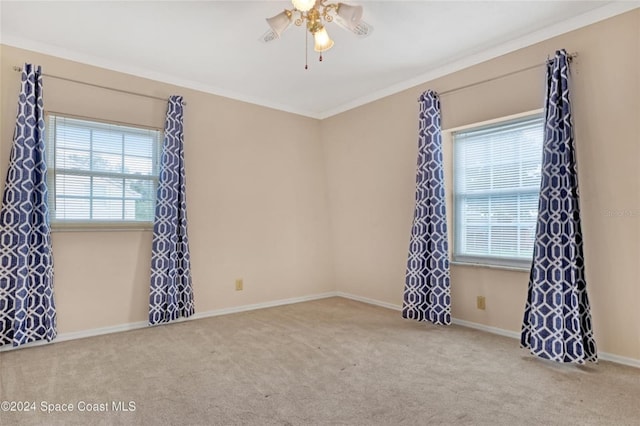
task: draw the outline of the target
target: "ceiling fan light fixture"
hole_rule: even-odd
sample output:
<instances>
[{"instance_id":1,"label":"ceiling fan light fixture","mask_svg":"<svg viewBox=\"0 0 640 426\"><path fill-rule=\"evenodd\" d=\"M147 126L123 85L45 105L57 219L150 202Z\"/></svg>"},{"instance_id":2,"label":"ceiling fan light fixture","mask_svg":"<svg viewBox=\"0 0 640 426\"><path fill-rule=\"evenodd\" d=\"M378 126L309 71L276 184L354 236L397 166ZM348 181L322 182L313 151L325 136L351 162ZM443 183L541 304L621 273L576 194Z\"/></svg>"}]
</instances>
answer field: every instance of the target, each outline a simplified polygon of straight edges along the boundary
<instances>
[{"instance_id":1,"label":"ceiling fan light fixture","mask_svg":"<svg viewBox=\"0 0 640 426\"><path fill-rule=\"evenodd\" d=\"M346 26L351 30L357 27L362 19L363 11L363 6L354 6L342 3L338 3L336 11L337 16L341 18Z\"/></svg>"},{"instance_id":2,"label":"ceiling fan light fixture","mask_svg":"<svg viewBox=\"0 0 640 426\"><path fill-rule=\"evenodd\" d=\"M278 39L284 31L288 28L292 21L292 15L291 11L286 10L270 18L266 18L267 23L273 31L277 35Z\"/></svg>"},{"instance_id":3,"label":"ceiling fan light fixture","mask_svg":"<svg viewBox=\"0 0 640 426\"><path fill-rule=\"evenodd\" d=\"M334 44L334 42L329 36L325 28L323 27L314 33L314 50L317 52L324 52L332 48Z\"/></svg>"},{"instance_id":4,"label":"ceiling fan light fixture","mask_svg":"<svg viewBox=\"0 0 640 426\"><path fill-rule=\"evenodd\" d=\"M295 9L302 12L306 12L310 10L315 6L316 0L292 0L292 3Z\"/></svg>"},{"instance_id":5,"label":"ceiling fan light fixture","mask_svg":"<svg viewBox=\"0 0 640 426\"><path fill-rule=\"evenodd\" d=\"M305 58L308 58L309 42L308 44L309 33L313 36L314 50L320 53L319 60L323 60L322 53L332 48L335 42L327 34L326 25L333 22L342 28L362 37L369 35L372 27L362 20L363 6L355 6L330 0L291 0L294 9L286 10L275 16L266 19L271 29L262 36L261 40L266 43L280 38L281 34L293 23L299 27L306 27L305 46ZM305 69L308 69L308 63L305 61Z\"/></svg>"}]
</instances>

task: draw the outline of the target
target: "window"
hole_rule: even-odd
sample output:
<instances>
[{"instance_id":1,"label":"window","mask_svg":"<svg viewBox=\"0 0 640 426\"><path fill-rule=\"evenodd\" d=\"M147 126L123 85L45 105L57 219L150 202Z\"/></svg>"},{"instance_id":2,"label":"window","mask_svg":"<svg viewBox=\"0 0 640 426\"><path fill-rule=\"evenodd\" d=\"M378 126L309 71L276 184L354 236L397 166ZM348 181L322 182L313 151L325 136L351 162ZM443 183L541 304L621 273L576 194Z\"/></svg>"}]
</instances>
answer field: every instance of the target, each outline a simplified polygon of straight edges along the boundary
<instances>
[{"instance_id":1,"label":"window","mask_svg":"<svg viewBox=\"0 0 640 426\"><path fill-rule=\"evenodd\" d=\"M538 201L540 185L544 121L540 115L461 131L453 133L454 153L454 261L510 266L529 266L532 258L538 210Z\"/></svg>"},{"instance_id":2,"label":"window","mask_svg":"<svg viewBox=\"0 0 640 426\"><path fill-rule=\"evenodd\" d=\"M49 202L52 225L69 225L73 226L110 224L119 225L149 225L153 223L161 144L161 132L156 130L104 123L49 114L47 121L47 149Z\"/></svg>"}]
</instances>

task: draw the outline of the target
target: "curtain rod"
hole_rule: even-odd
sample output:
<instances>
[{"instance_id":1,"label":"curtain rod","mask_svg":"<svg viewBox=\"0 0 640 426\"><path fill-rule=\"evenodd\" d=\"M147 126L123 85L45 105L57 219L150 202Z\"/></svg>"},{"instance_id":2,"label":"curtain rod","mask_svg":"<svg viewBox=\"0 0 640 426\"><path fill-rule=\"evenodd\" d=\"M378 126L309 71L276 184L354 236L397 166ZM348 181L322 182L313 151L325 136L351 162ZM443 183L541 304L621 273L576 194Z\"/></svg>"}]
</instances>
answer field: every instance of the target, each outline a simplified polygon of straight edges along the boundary
<instances>
[{"instance_id":1,"label":"curtain rod","mask_svg":"<svg viewBox=\"0 0 640 426\"><path fill-rule=\"evenodd\" d=\"M159 100L166 102L169 99L164 98L126 90L110 87L87 82L54 75L46 74L41 74L46 77L62 80L89 86L121 93L143 97L152 99ZM18 66L14 66L13 70L17 72L22 72L22 67ZM182 105L188 105L183 100Z\"/></svg>"},{"instance_id":2,"label":"curtain rod","mask_svg":"<svg viewBox=\"0 0 640 426\"><path fill-rule=\"evenodd\" d=\"M530 70L536 68L540 67L547 64L547 62L544 62L520 69L494 77L486 79L455 88L447 90L441 93L437 94L441 96L455 92L489 82ZM568 55L569 61L571 61L578 56L578 52L574 52Z\"/></svg>"}]
</instances>

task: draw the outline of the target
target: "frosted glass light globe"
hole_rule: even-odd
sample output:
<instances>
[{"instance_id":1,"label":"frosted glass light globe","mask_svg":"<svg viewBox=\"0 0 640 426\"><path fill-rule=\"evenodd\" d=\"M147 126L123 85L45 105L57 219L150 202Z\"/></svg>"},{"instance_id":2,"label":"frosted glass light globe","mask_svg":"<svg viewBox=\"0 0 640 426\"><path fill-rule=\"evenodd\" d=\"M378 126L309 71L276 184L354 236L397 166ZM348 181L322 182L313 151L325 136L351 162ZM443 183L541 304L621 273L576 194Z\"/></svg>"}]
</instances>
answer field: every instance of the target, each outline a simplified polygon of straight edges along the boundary
<instances>
[{"instance_id":1,"label":"frosted glass light globe","mask_svg":"<svg viewBox=\"0 0 640 426\"><path fill-rule=\"evenodd\" d=\"M298 10L302 12L306 12L313 8L315 4L316 0L292 0L292 3L294 7Z\"/></svg>"}]
</instances>

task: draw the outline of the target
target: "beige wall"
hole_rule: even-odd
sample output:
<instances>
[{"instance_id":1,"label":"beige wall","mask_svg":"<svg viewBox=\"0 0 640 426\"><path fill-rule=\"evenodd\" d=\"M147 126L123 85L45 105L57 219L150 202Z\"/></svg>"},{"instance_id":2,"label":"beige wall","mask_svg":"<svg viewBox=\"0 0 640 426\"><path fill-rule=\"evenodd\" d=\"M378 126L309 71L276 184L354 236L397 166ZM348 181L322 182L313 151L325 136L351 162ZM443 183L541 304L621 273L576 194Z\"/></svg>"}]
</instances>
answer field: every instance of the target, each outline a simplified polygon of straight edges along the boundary
<instances>
[{"instance_id":1,"label":"beige wall","mask_svg":"<svg viewBox=\"0 0 640 426\"><path fill-rule=\"evenodd\" d=\"M406 255L413 212L417 139L417 98L426 88L442 92L540 63L560 47L580 54L572 67L573 106L583 217L588 285L597 342L601 351L640 360L640 286L639 279L640 249L640 56L640 9L558 37L444 77L324 120L321 129L326 154L335 271L338 290L398 305L402 303ZM451 273L453 314L456 318L514 331L520 331L528 280L528 272L453 265ZM441 97L443 128L447 129L542 108L544 98L544 67L534 69L445 95ZM476 310L475 303L477 295L486 296L487 310ZM444 147L449 178L451 168L450 141ZM608 211L632 211L634 216L612 217L607 215Z\"/></svg>"},{"instance_id":2,"label":"beige wall","mask_svg":"<svg viewBox=\"0 0 640 426\"><path fill-rule=\"evenodd\" d=\"M330 254L323 152L318 120L273 110L10 47L1 46L1 117L0 174L4 183L15 118L19 76L11 67L28 62L42 65L45 73L163 97L178 93L185 97L185 143L187 175L187 194L194 289L197 312L310 295L335 290ZM60 334L147 320L151 231L106 232L54 232L53 237L55 272L55 288ZM45 108L50 111L162 127L166 108L165 102L108 91L44 77ZM244 277L244 292L235 292L234 279Z\"/></svg>"},{"instance_id":3,"label":"beige wall","mask_svg":"<svg viewBox=\"0 0 640 426\"><path fill-rule=\"evenodd\" d=\"M640 287L638 281L640 258L640 178L639 157L640 87L640 11L636 10L410 89L325 120L319 121L6 46L0 49L0 176L5 176L20 79L10 67L28 62L42 65L47 73L160 96L182 93L186 101L185 129L189 216L194 288L198 312L337 290L397 305L401 304L407 248L414 203L418 95L429 87L441 92L542 62L559 47L580 54L573 67L573 95L589 290L599 350L640 360ZM55 277L60 333L117 325L146 320L151 234L148 230L121 232L54 232ZM520 330L528 277L526 272L462 266L452 266L453 315L457 318L514 331ZM543 67L442 96L443 127L447 129L537 109L543 105ZM160 102L45 78L46 110L161 127L166 105ZM474 309L477 294L487 297L486 311ZM634 211L633 217L610 217L607 211ZM234 278L245 278L245 291L234 292ZM450 180L450 143L444 146Z\"/></svg>"}]
</instances>

